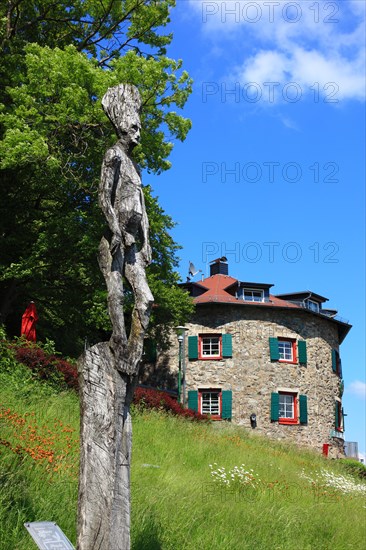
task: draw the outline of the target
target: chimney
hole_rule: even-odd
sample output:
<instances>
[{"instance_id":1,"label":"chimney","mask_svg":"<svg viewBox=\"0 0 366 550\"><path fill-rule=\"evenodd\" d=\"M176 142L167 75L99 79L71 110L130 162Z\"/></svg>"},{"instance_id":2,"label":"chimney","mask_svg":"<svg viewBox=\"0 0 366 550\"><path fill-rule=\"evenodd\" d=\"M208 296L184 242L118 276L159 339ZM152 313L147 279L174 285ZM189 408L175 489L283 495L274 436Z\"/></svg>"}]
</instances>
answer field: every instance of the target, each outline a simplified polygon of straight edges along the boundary
<instances>
[{"instance_id":1,"label":"chimney","mask_svg":"<svg viewBox=\"0 0 366 550\"><path fill-rule=\"evenodd\" d=\"M226 257L222 257L217 259L210 262L210 276L216 275L217 274L228 275L228 268L227 259Z\"/></svg>"}]
</instances>

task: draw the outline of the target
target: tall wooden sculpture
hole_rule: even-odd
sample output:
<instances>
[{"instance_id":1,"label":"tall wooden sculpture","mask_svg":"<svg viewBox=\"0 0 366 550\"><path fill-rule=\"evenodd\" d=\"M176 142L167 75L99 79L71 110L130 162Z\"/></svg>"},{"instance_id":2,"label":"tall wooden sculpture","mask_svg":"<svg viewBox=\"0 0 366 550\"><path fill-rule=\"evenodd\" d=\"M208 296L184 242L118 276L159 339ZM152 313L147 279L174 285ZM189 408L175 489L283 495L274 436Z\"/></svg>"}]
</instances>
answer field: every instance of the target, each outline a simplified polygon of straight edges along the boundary
<instances>
[{"instance_id":1,"label":"tall wooden sculpture","mask_svg":"<svg viewBox=\"0 0 366 550\"><path fill-rule=\"evenodd\" d=\"M99 265L106 283L108 294L108 309L113 328L110 341L97 344L86 351L79 362L79 371L81 402L81 452L78 521L78 550L128 550L130 546L130 470L132 435L130 414L129 410L137 380L142 353L144 336L148 325L153 298L147 282L145 270L151 259L148 231L148 224L139 171L131 158L131 152L139 141L141 128L139 114L141 102L138 90L133 85L119 85L108 90L102 101L103 108L118 135L118 141L106 153L102 167L99 194L99 202L108 224L108 229L99 246ZM129 335L126 330L124 311L124 277L128 282L134 295L134 305Z\"/></svg>"}]
</instances>

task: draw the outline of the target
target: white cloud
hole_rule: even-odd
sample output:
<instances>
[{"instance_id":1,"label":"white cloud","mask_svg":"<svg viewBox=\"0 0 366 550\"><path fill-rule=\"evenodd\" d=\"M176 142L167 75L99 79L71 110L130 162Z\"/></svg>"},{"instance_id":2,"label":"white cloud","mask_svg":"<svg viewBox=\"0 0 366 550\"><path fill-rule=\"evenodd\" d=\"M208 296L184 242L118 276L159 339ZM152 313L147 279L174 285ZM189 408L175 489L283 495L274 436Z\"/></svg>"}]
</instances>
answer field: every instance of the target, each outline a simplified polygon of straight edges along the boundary
<instances>
[{"instance_id":1,"label":"white cloud","mask_svg":"<svg viewBox=\"0 0 366 550\"><path fill-rule=\"evenodd\" d=\"M307 93L317 100L321 96L326 103L337 103L343 99L355 99L362 100L365 96L365 78L363 69L364 61L361 56L352 61L345 62L343 58L336 54L331 56L315 50L306 50L295 46L290 54L271 50L257 52L255 56L248 58L241 68L237 71L235 77L243 84L250 82L255 82L261 85L268 82L281 84L282 87L292 82L297 84L303 94ZM275 94L274 99L279 98L282 94Z\"/></svg>"},{"instance_id":2,"label":"white cloud","mask_svg":"<svg viewBox=\"0 0 366 550\"><path fill-rule=\"evenodd\" d=\"M267 81L274 82L283 82L286 78L286 74L289 70L289 61L285 54L275 51L268 51L262 50L254 56L249 58L244 64L240 80L246 82L250 82L263 83Z\"/></svg>"},{"instance_id":3,"label":"white cloud","mask_svg":"<svg viewBox=\"0 0 366 550\"><path fill-rule=\"evenodd\" d=\"M366 399L366 383L362 381L357 380L352 382L351 382L347 388L346 387L347 392L361 398Z\"/></svg>"},{"instance_id":4,"label":"white cloud","mask_svg":"<svg viewBox=\"0 0 366 550\"><path fill-rule=\"evenodd\" d=\"M212 41L233 52L231 69L228 73L244 85L249 82L278 82L282 84L296 82L305 93L314 94L313 85L319 82L319 94L323 100L345 99L360 100L365 99L365 3L358 0L345 0L341 3L322 1L314 3L287 2L283 3L278 2L219 0L190 0L190 6L199 13L203 30ZM333 88L326 86L330 83L336 84ZM337 101L326 101L332 103Z\"/></svg>"}]
</instances>

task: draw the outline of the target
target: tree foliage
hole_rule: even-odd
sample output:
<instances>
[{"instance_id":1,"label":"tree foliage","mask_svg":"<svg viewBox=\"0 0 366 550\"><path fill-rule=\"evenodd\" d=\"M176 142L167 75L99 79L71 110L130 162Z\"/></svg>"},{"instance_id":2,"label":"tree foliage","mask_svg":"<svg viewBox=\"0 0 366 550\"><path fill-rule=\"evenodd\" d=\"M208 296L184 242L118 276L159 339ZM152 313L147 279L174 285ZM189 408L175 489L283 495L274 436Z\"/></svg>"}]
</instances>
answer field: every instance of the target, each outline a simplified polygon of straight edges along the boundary
<instances>
[{"instance_id":1,"label":"tree foliage","mask_svg":"<svg viewBox=\"0 0 366 550\"><path fill-rule=\"evenodd\" d=\"M103 282L96 261L96 250L104 225L97 203L97 192L101 163L105 150L115 139L112 128L102 111L100 101L108 87L125 81L138 86L143 101L141 146L136 149L135 159L146 172L158 173L171 167L168 160L174 140L184 140L191 124L180 113L191 91L191 80L182 67L182 62L169 59L165 52L172 36L158 32L167 25L174 0L77 0L70 5L63 0L10 0L0 7L1 82L0 95L0 224L1 246L0 269L0 314L11 332L18 333L22 311L31 298L37 303L40 315L39 328L43 337L51 337L65 353L78 353L85 337L92 341L99 339L108 329ZM156 303L154 322L168 325L183 320L192 307L188 296L176 287L178 278L175 272L177 246L168 233L175 224L163 211L148 185L145 189L153 249L153 261L149 276Z\"/></svg>"}]
</instances>

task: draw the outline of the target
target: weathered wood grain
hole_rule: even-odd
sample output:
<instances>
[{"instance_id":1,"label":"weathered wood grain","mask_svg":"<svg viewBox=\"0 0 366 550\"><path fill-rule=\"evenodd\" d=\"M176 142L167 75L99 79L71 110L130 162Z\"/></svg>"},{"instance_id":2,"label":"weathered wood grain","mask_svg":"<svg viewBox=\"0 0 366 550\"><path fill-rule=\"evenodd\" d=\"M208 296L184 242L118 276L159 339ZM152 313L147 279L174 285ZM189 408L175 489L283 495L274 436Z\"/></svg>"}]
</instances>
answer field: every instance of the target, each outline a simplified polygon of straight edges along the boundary
<instances>
[{"instance_id":1,"label":"weathered wood grain","mask_svg":"<svg viewBox=\"0 0 366 550\"><path fill-rule=\"evenodd\" d=\"M97 344L85 352L79 361L79 372L81 407L81 448L78 517L78 550L130 550L130 470L132 439L132 429L129 409L137 381L143 348L144 336L148 326L153 297L148 286L145 269L151 259L151 252L148 233L149 229L139 171L130 156L140 137L139 110L141 103L137 89L130 85L120 85L108 90L102 101L103 108L113 125L119 138L116 144L106 152L102 167L99 191L99 202L108 224L108 229L99 246L98 259L107 287L109 315L112 323L112 335L110 341ZM134 294L134 304L130 331L127 336L124 312L124 277L128 282Z\"/></svg>"}]
</instances>

